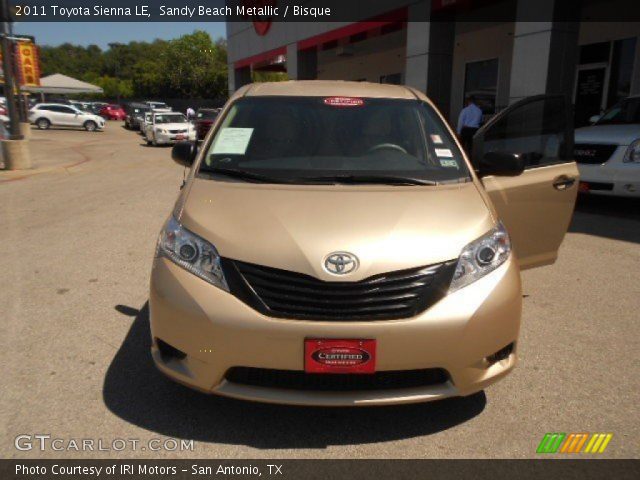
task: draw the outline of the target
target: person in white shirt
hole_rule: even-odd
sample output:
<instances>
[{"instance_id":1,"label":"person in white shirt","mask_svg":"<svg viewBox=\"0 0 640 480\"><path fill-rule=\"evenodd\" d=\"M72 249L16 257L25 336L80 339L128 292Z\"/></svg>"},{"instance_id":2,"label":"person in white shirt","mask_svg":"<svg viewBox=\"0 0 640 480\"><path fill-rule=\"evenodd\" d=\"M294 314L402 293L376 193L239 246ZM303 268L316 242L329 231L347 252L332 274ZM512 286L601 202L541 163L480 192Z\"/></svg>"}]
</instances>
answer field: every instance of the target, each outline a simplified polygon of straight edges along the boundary
<instances>
[{"instance_id":1,"label":"person in white shirt","mask_svg":"<svg viewBox=\"0 0 640 480\"><path fill-rule=\"evenodd\" d=\"M188 107L186 111L187 119L190 120L194 118L196 113L193 108L189 107Z\"/></svg>"},{"instance_id":2,"label":"person in white shirt","mask_svg":"<svg viewBox=\"0 0 640 480\"><path fill-rule=\"evenodd\" d=\"M482 118L483 114L481 109L476 105L474 96L472 95L467 98L466 107L462 109L459 116L457 128L457 132L461 140L463 147L469 155L471 153L473 137L479 128L482 122Z\"/></svg>"}]
</instances>

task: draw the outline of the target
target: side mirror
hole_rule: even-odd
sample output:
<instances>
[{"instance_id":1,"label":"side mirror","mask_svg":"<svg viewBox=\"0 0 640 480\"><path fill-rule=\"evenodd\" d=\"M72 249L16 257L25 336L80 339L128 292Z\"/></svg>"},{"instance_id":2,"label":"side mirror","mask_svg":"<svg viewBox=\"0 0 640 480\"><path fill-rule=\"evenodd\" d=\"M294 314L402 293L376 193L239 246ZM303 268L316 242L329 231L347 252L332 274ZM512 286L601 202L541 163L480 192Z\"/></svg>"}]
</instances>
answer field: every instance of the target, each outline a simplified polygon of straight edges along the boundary
<instances>
[{"instance_id":1,"label":"side mirror","mask_svg":"<svg viewBox=\"0 0 640 480\"><path fill-rule=\"evenodd\" d=\"M180 165L187 167L191 167L197 153L197 147L195 142L183 141L179 141L173 146L171 155L173 160Z\"/></svg>"},{"instance_id":2,"label":"side mirror","mask_svg":"<svg viewBox=\"0 0 640 480\"><path fill-rule=\"evenodd\" d=\"M502 152L488 152L481 158L478 170L479 176L482 177L490 175L503 176L518 176L525 170L525 162L522 155Z\"/></svg>"},{"instance_id":3,"label":"side mirror","mask_svg":"<svg viewBox=\"0 0 640 480\"><path fill-rule=\"evenodd\" d=\"M600 120L601 116L602 115L594 115L590 117L589 120L590 123L593 124Z\"/></svg>"}]
</instances>

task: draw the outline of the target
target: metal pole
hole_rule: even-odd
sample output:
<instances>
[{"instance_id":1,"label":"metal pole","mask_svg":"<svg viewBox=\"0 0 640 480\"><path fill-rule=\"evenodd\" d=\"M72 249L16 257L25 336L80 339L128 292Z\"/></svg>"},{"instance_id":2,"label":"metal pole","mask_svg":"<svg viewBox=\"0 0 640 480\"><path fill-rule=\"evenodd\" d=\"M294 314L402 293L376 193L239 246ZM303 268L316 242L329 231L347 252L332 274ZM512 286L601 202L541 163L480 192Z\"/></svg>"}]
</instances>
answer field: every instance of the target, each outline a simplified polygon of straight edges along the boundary
<instances>
[{"instance_id":1,"label":"metal pole","mask_svg":"<svg viewBox=\"0 0 640 480\"><path fill-rule=\"evenodd\" d=\"M9 37L10 12L8 0L0 0L0 4L2 20L1 25L3 62L4 86L8 112L10 120L9 139L14 140L20 140L24 137L20 134L19 117L19 113L16 106L14 92L15 88L15 84L13 62L13 44Z\"/></svg>"}]
</instances>

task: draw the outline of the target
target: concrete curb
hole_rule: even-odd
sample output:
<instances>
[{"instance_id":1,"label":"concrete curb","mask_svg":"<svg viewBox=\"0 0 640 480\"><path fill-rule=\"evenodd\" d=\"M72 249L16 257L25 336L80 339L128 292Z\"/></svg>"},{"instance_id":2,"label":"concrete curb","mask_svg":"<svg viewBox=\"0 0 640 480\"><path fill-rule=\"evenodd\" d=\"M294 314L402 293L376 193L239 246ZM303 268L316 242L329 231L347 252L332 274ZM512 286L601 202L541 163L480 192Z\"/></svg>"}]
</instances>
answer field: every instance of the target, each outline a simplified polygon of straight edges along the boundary
<instances>
[{"instance_id":1,"label":"concrete curb","mask_svg":"<svg viewBox=\"0 0 640 480\"><path fill-rule=\"evenodd\" d=\"M7 183L24 179L41 174L59 170L63 170L77 166L88 162L92 159L82 152L76 152L84 158L81 160L53 166L36 168L27 170L0 170L0 184Z\"/></svg>"}]
</instances>

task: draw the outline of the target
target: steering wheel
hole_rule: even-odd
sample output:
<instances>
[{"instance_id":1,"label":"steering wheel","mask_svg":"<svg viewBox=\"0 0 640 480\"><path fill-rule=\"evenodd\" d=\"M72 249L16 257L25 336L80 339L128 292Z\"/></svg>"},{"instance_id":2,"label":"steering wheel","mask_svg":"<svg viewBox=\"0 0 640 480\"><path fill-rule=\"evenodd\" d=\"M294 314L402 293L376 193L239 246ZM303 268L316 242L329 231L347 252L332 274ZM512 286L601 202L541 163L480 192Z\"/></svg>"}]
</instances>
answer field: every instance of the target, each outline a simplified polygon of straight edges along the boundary
<instances>
[{"instance_id":1,"label":"steering wheel","mask_svg":"<svg viewBox=\"0 0 640 480\"><path fill-rule=\"evenodd\" d=\"M367 153L372 153L378 151L378 150L387 149L399 151L405 154L409 153L402 147L396 144L388 143L382 143L377 145L376 145L368 149Z\"/></svg>"}]
</instances>

